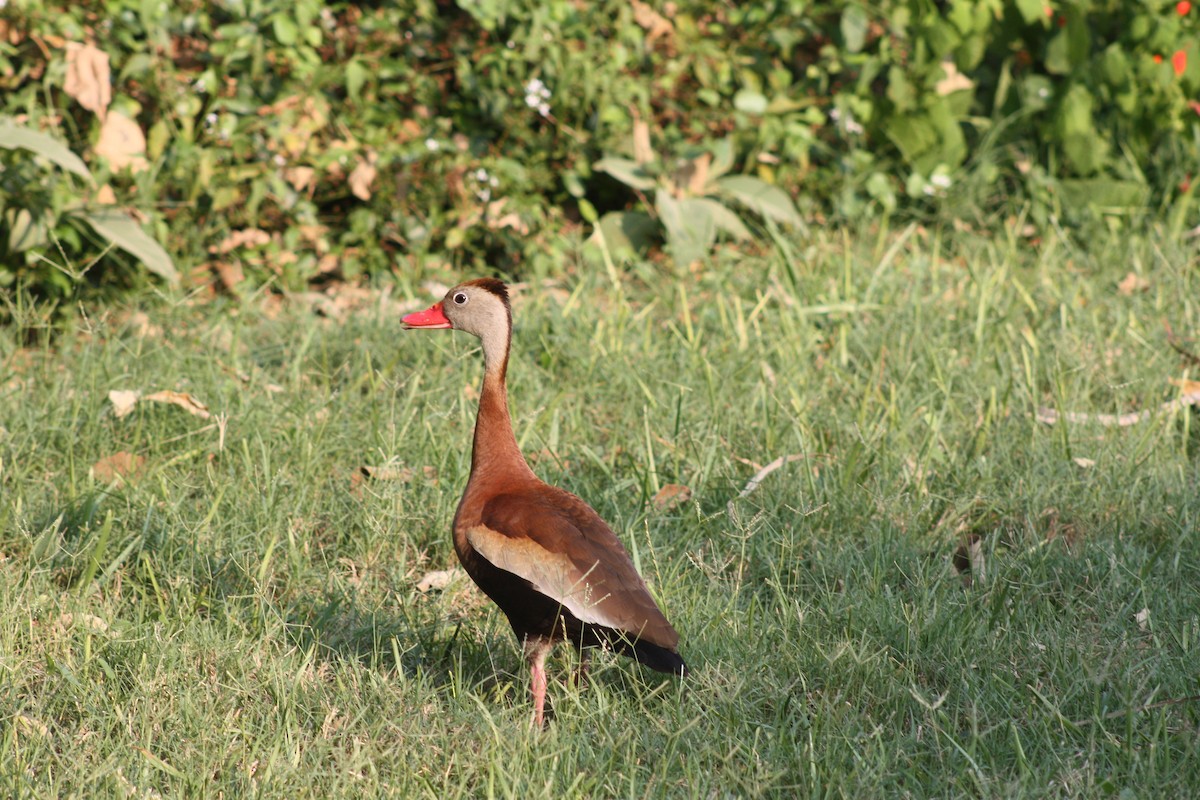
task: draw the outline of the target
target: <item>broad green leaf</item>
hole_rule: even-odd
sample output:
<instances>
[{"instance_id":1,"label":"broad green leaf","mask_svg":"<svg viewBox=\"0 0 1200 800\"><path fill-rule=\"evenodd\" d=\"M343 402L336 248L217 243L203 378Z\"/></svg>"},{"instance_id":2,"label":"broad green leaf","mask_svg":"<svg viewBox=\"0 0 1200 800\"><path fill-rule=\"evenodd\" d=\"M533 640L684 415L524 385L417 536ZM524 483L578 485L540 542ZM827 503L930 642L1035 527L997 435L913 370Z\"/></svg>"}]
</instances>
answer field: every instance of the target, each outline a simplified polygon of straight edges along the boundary
<instances>
[{"instance_id":1,"label":"broad green leaf","mask_svg":"<svg viewBox=\"0 0 1200 800\"><path fill-rule=\"evenodd\" d=\"M24 126L15 124L7 119L0 122L0 147L7 149L24 149L46 158L61 168L91 181L92 177L85 163L63 143L48 135Z\"/></svg>"},{"instance_id":2,"label":"broad green leaf","mask_svg":"<svg viewBox=\"0 0 1200 800\"><path fill-rule=\"evenodd\" d=\"M846 48L850 53L858 53L864 48L869 21L866 11L860 6L856 4L847 7L843 12L840 23L840 28Z\"/></svg>"},{"instance_id":3,"label":"broad green leaf","mask_svg":"<svg viewBox=\"0 0 1200 800\"><path fill-rule=\"evenodd\" d=\"M708 198L691 198L679 202L684 214L689 216L693 213L709 214L716 229L726 233L736 240L748 240L753 238L752 233L735 213L719 202Z\"/></svg>"},{"instance_id":4,"label":"broad green leaf","mask_svg":"<svg viewBox=\"0 0 1200 800\"><path fill-rule=\"evenodd\" d=\"M126 213L114 208L82 212L75 212L74 216L84 221L98 233L116 246L137 258L153 273L173 284L179 283L179 275L169 255L155 240L145 233L135 220Z\"/></svg>"},{"instance_id":5,"label":"broad green leaf","mask_svg":"<svg viewBox=\"0 0 1200 800\"><path fill-rule=\"evenodd\" d=\"M656 195L656 209L660 220L666 229L668 245L673 257L680 266L685 266L703 258L709 251L716 238L716 226L706 206L692 204L690 200L676 201L667 191L658 191Z\"/></svg>"},{"instance_id":6,"label":"broad green leaf","mask_svg":"<svg viewBox=\"0 0 1200 800\"><path fill-rule=\"evenodd\" d=\"M602 234L611 254L624 253L644 254L659 236L659 226L649 215L642 212L609 212L601 217L597 226L598 232ZM594 244L598 237L594 233L590 239Z\"/></svg>"},{"instance_id":7,"label":"broad green leaf","mask_svg":"<svg viewBox=\"0 0 1200 800\"><path fill-rule=\"evenodd\" d=\"M764 114L768 107L768 101L766 97L759 92L746 89L742 89L735 94L733 100L735 108L741 112L760 116Z\"/></svg>"},{"instance_id":8,"label":"broad green leaf","mask_svg":"<svg viewBox=\"0 0 1200 800\"><path fill-rule=\"evenodd\" d=\"M1016 6L1026 24L1033 24L1040 21L1044 21L1046 17L1045 12L1047 5L1045 0L1016 0Z\"/></svg>"},{"instance_id":9,"label":"broad green leaf","mask_svg":"<svg viewBox=\"0 0 1200 800\"><path fill-rule=\"evenodd\" d=\"M629 186L644 191L654 189L656 184L652 176L644 170L642 166L630 159L609 156L601 159L592 166L595 170L605 172Z\"/></svg>"},{"instance_id":10,"label":"broad green leaf","mask_svg":"<svg viewBox=\"0 0 1200 800\"><path fill-rule=\"evenodd\" d=\"M351 99L356 100L360 98L362 89L367 79L369 72L359 59L352 59L346 66L345 72L347 92Z\"/></svg>"},{"instance_id":11,"label":"broad green leaf","mask_svg":"<svg viewBox=\"0 0 1200 800\"><path fill-rule=\"evenodd\" d=\"M726 138L717 142L711 149L713 159L709 169L709 180L714 180L728 173L734 163L734 150L731 138Z\"/></svg>"},{"instance_id":12,"label":"broad green leaf","mask_svg":"<svg viewBox=\"0 0 1200 800\"><path fill-rule=\"evenodd\" d=\"M296 43L299 33L296 23L285 12L281 12L274 15L272 22L273 30L276 40L281 44L285 46L291 46Z\"/></svg>"},{"instance_id":13,"label":"broad green leaf","mask_svg":"<svg viewBox=\"0 0 1200 800\"><path fill-rule=\"evenodd\" d=\"M10 208L5 212L4 216L8 229L8 248L11 253L23 252L46 244L48 240L47 226L43 220L34 216L29 210L22 208Z\"/></svg>"},{"instance_id":14,"label":"broad green leaf","mask_svg":"<svg viewBox=\"0 0 1200 800\"><path fill-rule=\"evenodd\" d=\"M717 183L720 190L748 208L764 217L786 224L799 227L803 224L788 194L778 187L751 176L736 175L720 179Z\"/></svg>"}]
</instances>

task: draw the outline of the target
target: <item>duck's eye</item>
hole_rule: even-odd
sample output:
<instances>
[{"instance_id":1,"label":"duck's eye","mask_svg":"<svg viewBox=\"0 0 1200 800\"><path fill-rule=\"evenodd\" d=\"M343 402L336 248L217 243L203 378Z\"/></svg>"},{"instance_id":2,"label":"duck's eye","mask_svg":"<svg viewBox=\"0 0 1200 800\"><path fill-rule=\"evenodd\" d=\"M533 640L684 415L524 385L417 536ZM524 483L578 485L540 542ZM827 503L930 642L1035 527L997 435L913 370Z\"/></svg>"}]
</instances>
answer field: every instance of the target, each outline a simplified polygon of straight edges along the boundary
<instances>
[{"instance_id":1,"label":"duck's eye","mask_svg":"<svg viewBox=\"0 0 1200 800\"><path fill-rule=\"evenodd\" d=\"M457 305L465 305L468 301L468 295L462 292L457 292L453 297L453 302Z\"/></svg>"}]
</instances>

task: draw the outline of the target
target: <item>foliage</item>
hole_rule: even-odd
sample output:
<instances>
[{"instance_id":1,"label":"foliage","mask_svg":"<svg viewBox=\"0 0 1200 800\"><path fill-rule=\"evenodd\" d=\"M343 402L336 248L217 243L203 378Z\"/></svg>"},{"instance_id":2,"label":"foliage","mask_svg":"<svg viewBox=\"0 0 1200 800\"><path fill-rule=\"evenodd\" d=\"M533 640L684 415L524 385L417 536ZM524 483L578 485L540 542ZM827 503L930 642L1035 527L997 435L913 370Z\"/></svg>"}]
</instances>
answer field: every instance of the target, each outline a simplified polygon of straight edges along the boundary
<instances>
[{"instance_id":1,"label":"foliage","mask_svg":"<svg viewBox=\"0 0 1200 800\"><path fill-rule=\"evenodd\" d=\"M593 169L609 174L638 193L654 191L654 217L638 211L610 212L598 220L589 202L580 201L584 216L596 224L603 246L644 251L648 231L653 230L655 217L664 227L672 254L679 264L687 265L707 255L720 233L740 242L753 238L749 228L723 201L732 200L771 221L794 226L803 224L789 196L780 189L750 175L727 175L733 164L733 150L730 140L721 140L710 151L706 149L680 157L668 168L651 148L646 134L637 160L609 156L597 162Z\"/></svg>"},{"instance_id":2,"label":"foliage","mask_svg":"<svg viewBox=\"0 0 1200 800\"><path fill-rule=\"evenodd\" d=\"M0 271L0 288L11 288L15 283L34 287L51 301L71 294L83 274L73 271L72 265L92 261L114 245L141 262L149 271L174 284L180 278L167 252L141 229L136 220L124 211L101 203L91 172L78 156L51 136L0 119L0 187L1 251L10 268ZM59 175L58 169L85 182L85 195L81 198L78 183ZM89 232L104 241L99 247L82 235Z\"/></svg>"},{"instance_id":3,"label":"foliage","mask_svg":"<svg viewBox=\"0 0 1200 800\"><path fill-rule=\"evenodd\" d=\"M1029 205L1038 224L1150 207L1176 207L1175 232L1192 223L1191 182L1200 80L1199 15L1187 2L891 0L871 4L778 0L750 4L601 2L488 0L362 4L308 0L241 0L220 4L96 0L80 3L11 0L0 12L0 113L66 141L124 204L143 212L191 281L218 273L225 283L303 288L314 281L395 271L409 278L448 266L537 274L555 273L573 256L558 235L634 204L619 182L595 168L600 159L627 157L636 125L646 124L663 152L682 156L731 147L730 173L756 178L796 199L802 215L854 218L871 211L979 215ZM111 98L81 96L71 64L89 42L111 67ZM109 120L125 118L144 141L128 169L99 154Z\"/></svg>"}]
</instances>

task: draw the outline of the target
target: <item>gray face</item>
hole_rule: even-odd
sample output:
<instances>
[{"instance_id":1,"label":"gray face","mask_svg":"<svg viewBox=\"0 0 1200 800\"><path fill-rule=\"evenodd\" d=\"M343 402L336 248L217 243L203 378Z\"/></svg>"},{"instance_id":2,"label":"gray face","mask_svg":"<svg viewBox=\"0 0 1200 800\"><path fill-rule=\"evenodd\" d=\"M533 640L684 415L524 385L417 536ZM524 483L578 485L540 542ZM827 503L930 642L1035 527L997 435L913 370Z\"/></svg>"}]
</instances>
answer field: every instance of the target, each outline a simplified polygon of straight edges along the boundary
<instances>
[{"instance_id":1,"label":"gray face","mask_svg":"<svg viewBox=\"0 0 1200 800\"><path fill-rule=\"evenodd\" d=\"M497 356L507 349L509 330L508 312L502 299L483 287L467 283L451 288L442 301L442 310L454 327L479 337L483 342L485 355Z\"/></svg>"}]
</instances>

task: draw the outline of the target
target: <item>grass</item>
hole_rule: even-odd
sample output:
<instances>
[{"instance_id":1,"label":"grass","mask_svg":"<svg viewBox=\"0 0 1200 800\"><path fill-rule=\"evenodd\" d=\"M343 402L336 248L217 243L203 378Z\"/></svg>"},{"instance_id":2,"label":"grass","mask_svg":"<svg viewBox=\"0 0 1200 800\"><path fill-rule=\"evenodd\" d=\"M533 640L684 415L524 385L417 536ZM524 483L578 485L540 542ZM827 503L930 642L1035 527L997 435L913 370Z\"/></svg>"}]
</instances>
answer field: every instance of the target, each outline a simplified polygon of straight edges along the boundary
<instances>
[{"instance_id":1,"label":"grass","mask_svg":"<svg viewBox=\"0 0 1200 800\"><path fill-rule=\"evenodd\" d=\"M522 659L504 620L464 579L423 594L418 580L455 562L447 529L467 472L480 360L474 340L458 334L398 333L397 310L374 304L337 322L269 302L162 302L81 317L48 344L25 347L12 330L0 332L0 778L5 796L513 797L992 796L1182 796L1200 783L1200 656L1198 434L1194 410L1179 408L1126 428L1037 423L1038 405L1092 413L1158 407L1189 368L1166 343L1163 321L1185 336L1200 332L1196 260L1147 234L1079 242L912 230L824 232L754 257L720 255L702 272L674 277L637 264L618 286L590 271L520 291L510 380L518 436L542 476L587 498L625 539L680 633L693 676L683 685L616 658L601 658L586 690L552 683L553 724L532 732ZM117 419L106 396L117 389L186 391L203 400L224 425L147 401ZM126 480L99 480L92 465L120 451L146 459ZM800 453L744 499L737 496L759 464ZM671 482L691 487L690 502L660 511L650 500ZM979 540L969 587L951 557L968 536ZM1146 290L1124 295L1117 284L1131 269L1149 280ZM560 653L551 669L564 677L572 661Z\"/></svg>"}]
</instances>

